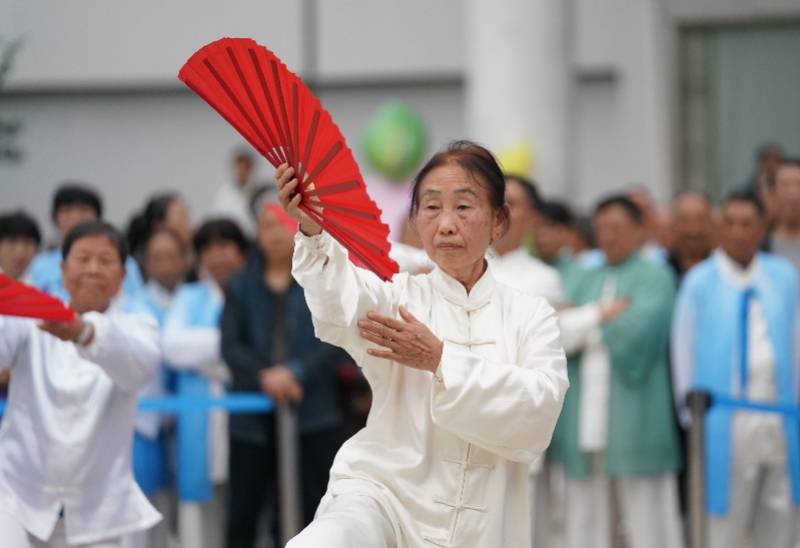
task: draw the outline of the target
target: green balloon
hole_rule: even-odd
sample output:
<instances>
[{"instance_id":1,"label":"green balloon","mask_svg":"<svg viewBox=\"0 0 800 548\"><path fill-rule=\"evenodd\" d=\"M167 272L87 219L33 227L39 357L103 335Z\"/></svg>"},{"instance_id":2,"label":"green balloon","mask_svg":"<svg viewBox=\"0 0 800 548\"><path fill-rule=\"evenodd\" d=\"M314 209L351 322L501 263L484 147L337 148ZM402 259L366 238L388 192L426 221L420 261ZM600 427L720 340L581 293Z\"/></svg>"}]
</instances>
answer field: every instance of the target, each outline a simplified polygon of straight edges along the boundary
<instances>
[{"instance_id":1,"label":"green balloon","mask_svg":"<svg viewBox=\"0 0 800 548\"><path fill-rule=\"evenodd\" d=\"M370 120L362 135L362 146L365 158L374 170L395 182L406 182L422 161L426 153L427 141L424 123L419 115L400 102L392 101L384 104Z\"/></svg>"}]
</instances>

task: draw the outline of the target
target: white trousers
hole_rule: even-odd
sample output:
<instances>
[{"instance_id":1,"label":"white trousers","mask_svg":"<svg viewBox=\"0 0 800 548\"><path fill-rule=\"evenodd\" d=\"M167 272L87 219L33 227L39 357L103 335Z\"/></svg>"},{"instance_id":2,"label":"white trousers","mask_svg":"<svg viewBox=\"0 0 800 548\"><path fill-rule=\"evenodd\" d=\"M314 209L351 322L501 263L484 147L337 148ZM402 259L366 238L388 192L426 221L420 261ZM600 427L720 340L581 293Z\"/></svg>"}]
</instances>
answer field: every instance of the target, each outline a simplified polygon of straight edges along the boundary
<instances>
[{"instance_id":1,"label":"white trousers","mask_svg":"<svg viewBox=\"0 0 800 548\"><path fill-rule=\"evenodd\" d=\"M550 544L551 515L550 478L550 467L545 464L545 467L534 474L529 475L529 500L531 535L531 540L533 548L549 548Z\"/></svg>"},{"instance_id":2,"label":"white trousers","mask_svg":"<svg viewBox=\"0 0 800 548\"><path fill-rule=\"evenodd\" d=\"M164 519L151 529L128 534L122 537L121 548L168 548L170 540L170 524L173 520L175 512L175 504L174 493L167 490L161 490L153 496L149 498L150 503L161 513Z\"/></svg>"},{"instance_id":3,"label":"white trousers","mask_svg":"<svg viewBox=\"0 0 800 548\"><path fill-rule=\"evenodd\" d=\"M223 548L225 541L225 532L227 512L227 486L215 486L213 496L210 501L203 503L180 501L178 505L178 537L182 548Z\"/></svg>"},{"instance_id":4,"label":"white trousers","mask_svg":"<svg viewBox=\"0 0 800 548\"><path fill-rule=\"evenodd\" d=\"M671 474L656 476L635 476L611 479L601 472L594 472L590 477L582 480L567 479L565 499L565 548L610 548L617 544L614 537L620 534L625 538L625 545L629 548L680 548L684 546L682 538L677 498L676 477Z\"/></svg>"},{"instance_id":5,"label":"white trousers","mask_svg":"<svg viewBox=\"0 0 800 548\"><path fill-rule=\"evenodd\" d=\"M791 502L790 483L788 473L785 464L768 466L755 464L741 465L734 464L730 485L728 514L721 516L709 516L708 521L709 532L708 539L711 548L734 548L749 546L745 540L751 537L753 548L792 548L796 511Z\"/></svg>"},{"instance_id":6,"label":"white trousers","mask_svg":"<svg viewBox=\"0 0 800 548\"><path fill-rule=\"evenodd\" d=\"M92 543L75 545L67 543L63 519L59 519L50 538L46 541L42 541L27 532L17 519L0 511L0 545L4 548L120 548L120 538L114 538Z\"/></svg>"},{"instance_id":7,"label":"white trousers","mask_svg":"<svg viewBox=\"0 0 800 548\"><path fill-rule=\"evenodd\" d=\"M380 506L370 497L352 494L343 494L332 497L326 495L318 510L314 521L287 544L285 548L395 548L397 544L392 524Z\"/></svg>"}]
</instances>

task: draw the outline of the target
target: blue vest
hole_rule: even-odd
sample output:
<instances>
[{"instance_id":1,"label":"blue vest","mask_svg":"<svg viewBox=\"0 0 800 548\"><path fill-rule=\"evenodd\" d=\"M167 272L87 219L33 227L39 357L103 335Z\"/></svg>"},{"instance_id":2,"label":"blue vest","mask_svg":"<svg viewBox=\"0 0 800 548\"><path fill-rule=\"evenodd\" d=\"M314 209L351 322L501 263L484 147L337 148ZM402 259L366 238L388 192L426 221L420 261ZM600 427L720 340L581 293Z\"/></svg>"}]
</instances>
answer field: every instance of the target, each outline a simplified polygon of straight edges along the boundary
<instances>
[{"instance_id":1,"label":"blue vest","mask_svg":"<svg viewBox=\"0 0 800 548\"><path fill-rule=\"evenodd\" d=\"M738 373L739 350L741 346L741 307L743 291L725 282L712 256L688 273L683 289L694 304L695 324L699 328L694 341L693 387L732 397L744 397L744 394L732 394L732 380ZM779 403L797 405L794 347L795 308L798 296L797 278L792 266L783 259L767 254L759 254L760 270L754 284L755 298L760 301L766 318L768 334L775 352L775 372ZM705 417L705 450L707 511L711 514L726 514L728 509L731 471L731 422L734 411L731 407L713 406ZM800 431L796 422L790 418L784 418L784 428L786 437L788 466L794 503L800 505Z\"/></svg>"},{"instance_id":2,"label":"blue vest","mask_svg":"<svg viewBox=\"0 0 800 548\"><path fill-rule=\"evenodd\" d=\"M205 410L181 412L177 418L176 442L177 478L178 493L181 500L202 502L210 500L213 495L213 488L210 476L210 467L208 447L208 434L209 412ZM183 286L174 300L170 314L176 314L186 322L186 327L218 327L222 306L215 301L208 285L201 283L193 283ZM200 374L188 371L181 371L176 374L176 393L180 396L195 396L208 397L210 393L210 382Z\"/></svg>"}]
</instances>

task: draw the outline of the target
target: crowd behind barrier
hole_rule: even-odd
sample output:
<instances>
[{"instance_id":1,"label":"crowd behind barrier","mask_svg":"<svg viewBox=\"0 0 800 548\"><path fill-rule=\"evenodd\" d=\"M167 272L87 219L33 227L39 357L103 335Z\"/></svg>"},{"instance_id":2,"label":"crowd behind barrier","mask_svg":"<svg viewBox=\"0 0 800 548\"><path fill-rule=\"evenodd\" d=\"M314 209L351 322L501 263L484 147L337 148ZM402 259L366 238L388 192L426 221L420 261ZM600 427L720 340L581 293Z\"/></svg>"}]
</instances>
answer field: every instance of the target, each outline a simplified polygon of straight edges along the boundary
<instances>
[{"instance_id":1,"label":"crowd behind barrier","mask_svg":"<svg viewBox=\"0 0 800 548\"><path fill-rule=\"evenodd\" d=\"M505 196L512 213L509 233L495 243L490 259L499 280L545 297L557 311L571 385L546 459L531 467L529 480L533 545L537 548L708 547L796 548L800 547L800 426L797 304L800 260L800 163L769 147L759 152L752 176L743 188L716 204L703 193L681 192L670 205L658 205L643 187L628 188L601 201L588 217L575 215L568 204L541 195L527 178L508 176ZM170 538L189 548L282 545L311 518L327 483L327 472L340 443L363 426L372 400L367 381L347 355L317 341L301 289L290 277L295 225L273 206L273 183L255 181L250 153L235 153L232 180L224 184L203 222L195 227L184 200L173 191L151 198L128 224L126 238L131 251L119 302L157 318L163 357L158 376L141 392L133 446L134 475L148 498L167 518L163 524L130 540L131 546L164 548ZM61 246L38 253L43 239L37 223L22 212L0 213L0 270L68 301L70 297L60 274ZM102 216L102 200L87 185L68 183L55 194L52 210L60 244L79 223ZM408 225L400 231L392 251L403 270L420 274L433 268ZM706 404L686 405L687 394L705 387ZM0 416L6 408L1 387L9 385L8 372L0 369Z\"/></svg>"}]
</instances>

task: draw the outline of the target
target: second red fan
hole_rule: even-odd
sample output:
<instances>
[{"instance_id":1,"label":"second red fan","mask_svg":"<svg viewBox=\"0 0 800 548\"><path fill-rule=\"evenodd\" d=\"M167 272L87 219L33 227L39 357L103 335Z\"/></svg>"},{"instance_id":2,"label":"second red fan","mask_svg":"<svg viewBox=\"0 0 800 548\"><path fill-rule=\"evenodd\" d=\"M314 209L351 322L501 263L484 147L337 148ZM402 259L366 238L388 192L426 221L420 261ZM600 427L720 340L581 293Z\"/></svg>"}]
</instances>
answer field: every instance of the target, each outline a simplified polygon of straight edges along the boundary
<instances>
[{"instance_id":1,"label":"second red fan","mask_svg":"<svg viewBox=\"0 0 800 548\"><path fill-rule=\"evenodd\" d=\"M72 321L76 318L74 311L59 300L31 286L24 284L0 273L0 315L17 316L56 321Z\"/></svg>"},{"instance_id":2,"label":"second red fan","mask_svg":"<svg viewBox=\"0 0 800 548\"><path fill-rule=\"evenodd\" d=\"M388 226L381 222L381 211L369 196L358 166L341 132L302 80L288 69L272 52L248 38L224 38L202 47L182 67L178 77L206 101L224 118L261 154L275 166L286 163L293 167L300 183L301 209L348 249L354 262L370 269L383 279L388 281L399 268L389 256Z\"/></svg>"}]
</instances>

